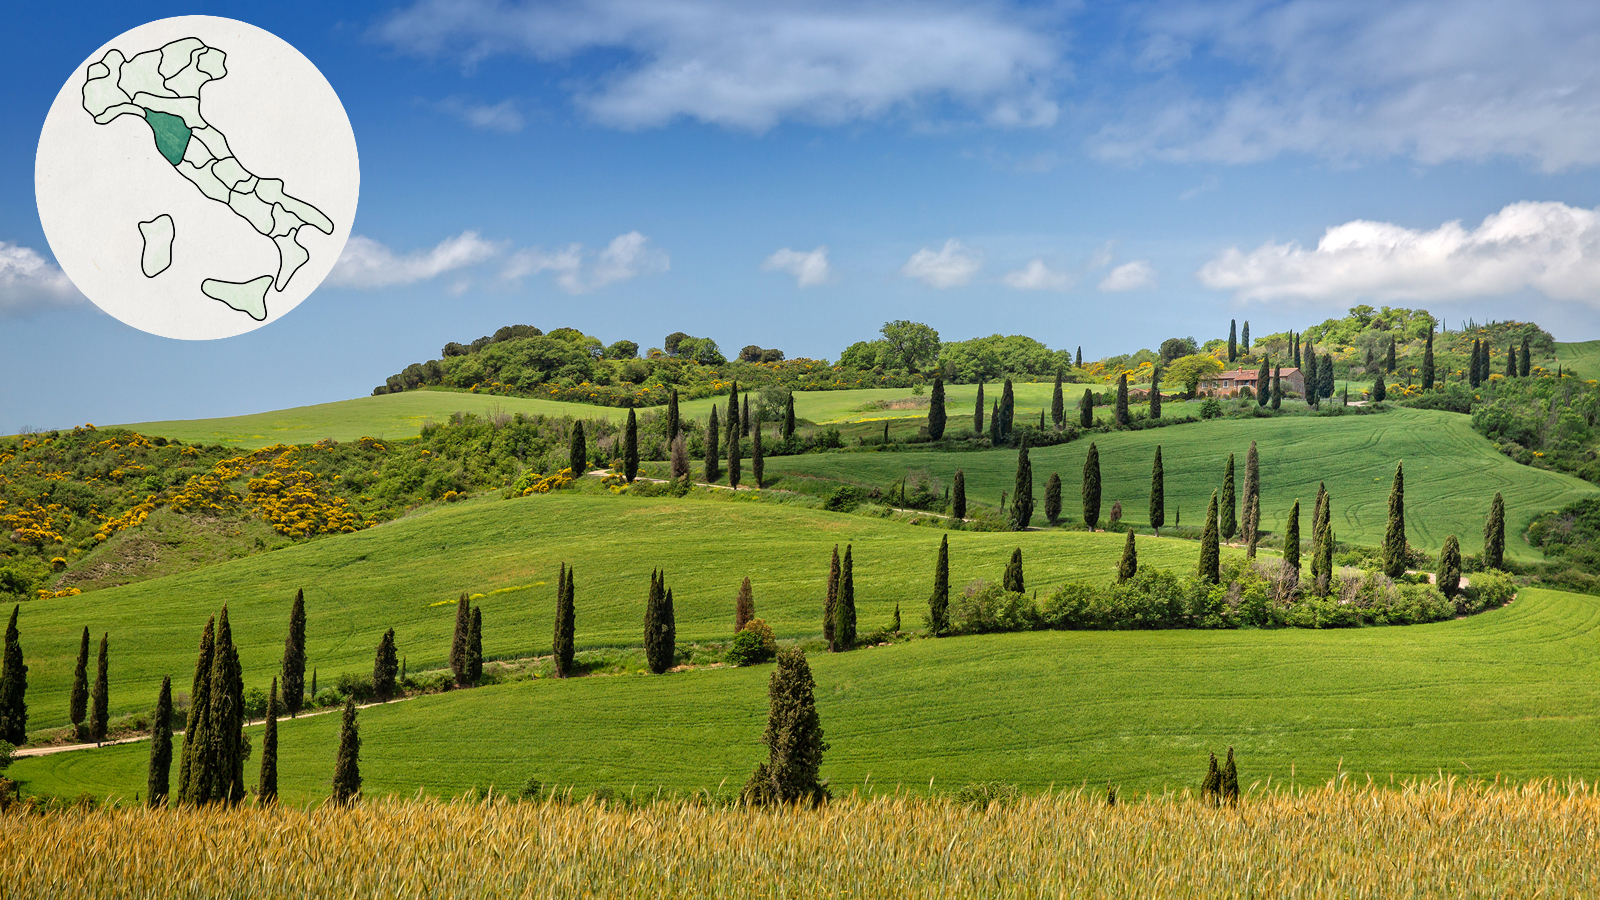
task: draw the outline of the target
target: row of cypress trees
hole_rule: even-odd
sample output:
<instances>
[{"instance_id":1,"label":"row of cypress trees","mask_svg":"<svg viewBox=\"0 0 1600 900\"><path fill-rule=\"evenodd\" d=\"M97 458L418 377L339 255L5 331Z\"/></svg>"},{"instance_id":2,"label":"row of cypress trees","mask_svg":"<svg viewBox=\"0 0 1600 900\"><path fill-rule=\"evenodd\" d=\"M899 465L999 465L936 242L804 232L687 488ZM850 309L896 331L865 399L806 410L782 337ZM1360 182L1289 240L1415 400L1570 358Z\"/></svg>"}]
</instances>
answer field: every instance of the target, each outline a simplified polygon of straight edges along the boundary
<instances>
[{"instance_id":1,"label":"row of cypress trees","mask_svg":"<svg viewBox=\"0 0 1600 900\"><path fill-rule=\"evenodd\" d=\"M109 707L108 664L108 634L103 634L99 644L97 674L91 690L87 676L90 640L89 628L85 627L82 633L69 702L69 717L77 736L99 743L106 739L108 732ZM89 723L86 730L83 724L87 713Z\"/></svg>"}]
</instances>

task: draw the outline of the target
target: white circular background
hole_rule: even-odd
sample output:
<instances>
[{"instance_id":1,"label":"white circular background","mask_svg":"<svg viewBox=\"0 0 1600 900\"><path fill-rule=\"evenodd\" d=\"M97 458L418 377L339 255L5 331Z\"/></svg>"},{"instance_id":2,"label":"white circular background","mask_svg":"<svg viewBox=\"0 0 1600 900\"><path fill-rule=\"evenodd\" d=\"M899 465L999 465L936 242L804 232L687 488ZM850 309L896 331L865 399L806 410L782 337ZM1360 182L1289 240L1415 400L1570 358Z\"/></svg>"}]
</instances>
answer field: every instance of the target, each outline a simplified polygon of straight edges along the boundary
<instances>
[{"instance_id":1,"label":"white circular background","mask_svg":"<svg viewBox=\"0 0 1600 900\"><path fill-rule=\"evenodd\" d=\"M353 132L341 102L318 68L292 46L267 31L234 19L187 15L146 23L108 42L77 67L59 93L44 123L36 159L36 198L44 231L57 261L78 289L105 312L142 331L177 339L215 339L247 332L282 317L308 296L330 272L350 235L359 193L359 161ZM131 114L98 126L82 104L88 66L114 47L128 58L187 36L226 53L226 75L201 87L201 116L224 135L238 162L255 177L282 179L284 192L321 210L335 225L331 237L309 225L299 228L299 241L311 255L283 292L267 289L267 319L259 321L201 293L203 279L243 282L279 271L277 246L224 204L207 198L159 154L149 125ZM155 278L145 278L141 268L143 242L138 225L166 212L176 223L171 266Z\"/></svg>"}]
</instances>

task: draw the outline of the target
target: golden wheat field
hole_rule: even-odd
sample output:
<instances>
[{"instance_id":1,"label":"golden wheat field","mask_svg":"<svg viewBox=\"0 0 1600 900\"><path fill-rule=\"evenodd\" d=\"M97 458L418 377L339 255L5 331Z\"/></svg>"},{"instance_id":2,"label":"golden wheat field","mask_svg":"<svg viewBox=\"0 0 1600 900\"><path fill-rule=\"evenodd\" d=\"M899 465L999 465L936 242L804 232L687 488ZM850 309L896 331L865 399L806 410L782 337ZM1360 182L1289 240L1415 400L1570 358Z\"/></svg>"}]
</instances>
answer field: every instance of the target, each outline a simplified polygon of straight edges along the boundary
<instances>
[{"instance_id":1,"label":"golden wheat field","mask_svg":"<svg viewBox=\"0 0 1600 900\"><path fill-rule=\"evenodd\" d=\"M752 810L678 801L649 803L381 800L348 808L106 809L0 815L0 896L37 898L382 897L1104 897L1197 898L1600 897L1600 792L1581 782L1505 786L1444 779L1399 786L1328 784L1316 790L1250 792L1239 809L1213 808L1187 792L1137 798L1111 807L1102 791L1078 790L1026 797L984 809L920 797L845 798L818 809Z\"/></svg>"}]
</instances>

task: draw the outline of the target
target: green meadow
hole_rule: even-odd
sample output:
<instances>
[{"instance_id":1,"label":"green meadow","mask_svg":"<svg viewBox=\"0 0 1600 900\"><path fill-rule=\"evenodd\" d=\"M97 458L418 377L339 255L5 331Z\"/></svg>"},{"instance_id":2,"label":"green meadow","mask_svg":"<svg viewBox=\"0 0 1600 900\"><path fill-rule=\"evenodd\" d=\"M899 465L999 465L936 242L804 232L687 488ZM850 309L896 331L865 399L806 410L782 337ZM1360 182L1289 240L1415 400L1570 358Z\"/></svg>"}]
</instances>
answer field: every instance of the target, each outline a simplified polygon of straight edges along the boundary
<instances>
[{"instance_id":1,"label":"green meadow","mask_svg":"<svg viewBox=\"0 0 1600 900\"><path fill-rule=\"evenodd\" d=\"M1600 379L1600 340L1566 343L1556 342L1556 360L1551 367L1558 364L1567 372L1575 374L1584 379Z\"/></svg>"}]
</instances>

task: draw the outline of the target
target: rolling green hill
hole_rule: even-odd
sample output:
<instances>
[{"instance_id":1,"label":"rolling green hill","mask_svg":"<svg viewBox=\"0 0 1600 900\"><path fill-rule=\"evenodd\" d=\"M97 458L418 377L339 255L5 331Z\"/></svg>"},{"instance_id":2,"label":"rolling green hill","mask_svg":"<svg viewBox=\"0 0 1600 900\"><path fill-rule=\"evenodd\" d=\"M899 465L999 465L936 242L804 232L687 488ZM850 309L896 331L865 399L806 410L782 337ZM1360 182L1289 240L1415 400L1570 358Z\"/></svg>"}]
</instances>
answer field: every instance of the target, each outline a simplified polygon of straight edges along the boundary
<instances>
[{"instance_id":1,"label":"rolling green hill","mask_svg":"<svg viewBox=\"0 0 1600 900\"><path fill-rule=\"evenodd\" d=\"M1567 371L1575 374L1584 379L1600 379L1600 340L1566 343L1556 342L1556 362Z\"/></svg>"},{"instance_id":2,"label":"rolling green hill","mask_svg":"<svg viewBox=\"0 0 1600 900\"><path fill-rule=\"evenodd\" d=\"M484 649L489 658L549 654L554 617L554 577L562 561L576 566L577 647L639 646L650 571L663 566L675 595L678 640L721 640L731 636L734 599L742 577L752 577L757 611L785 639L819 634L831 547L853 541L857 600L862 632L887 625L898 602L907 629L920 628L942 531L896 522L775 504L699 497L668 499L565 493L504 500L485 498L441 507L369 529L140 583L21 605L20 627L29 673L30 728L66 724L70 681L82 627L111 636L111 711L116 715L149 707L165 673L187 686L205 619L227 602L247 685L265 686L279 667L291 599L304 588L309 622L308 660L328 685L339 672L370 673L378 637L391 625L412 672L445 665L460 592L483 593ZM1066 578L1105 580L1113 576L1124 540L1120 534L1038 533L951 533L951 585L957 591L976 578L998 580L1014 547L1023 546L1029 588L1045 593ZM1195 566L1199 547L1194 542L1149 539L1141 543L1141 561L1177 570Z\"/></svg>"},{"instance_id":3,"label":"rolling green hill","mask_svg":"<svg viewBox=\"0 0 1600 900\"><path fill-rule=\"evenodd\" d=\"M1242 490L1245 456L1253 439L1261 456L1263 528L1279 532L1296 497L1302 502L1301 534L1307 534L1318 482L1325 482L1332 496L1337 538L1376 547L1385 535L1388 496L1396 460L1406 463L1408 541L1433 552L1454 532L1466 553L1481 551L1483 524L1495 491L1503 493L1507 507L1508 553L1529 559L1538 555L1519 537L1533 516L1595 493L1598 488L1574 477L1523 466L1500 454L1459 414L1400 408L1380 415L1217 420L1160 429L1094 436L1102 458L1103 522L1113 501L1122 501L1125 521L1145 526L1154 447L1163 447L1168 525L1181 505L1185 525L1201 525L1210 492L1220 488L1227 454L1236 455L1236 478ZM772 458L765 462L769 473L844 479L885 486L913 469L926 468L947 484L958 467L964 469L968 502L998 505L1000 492L1013 490L1017 455L1013 450L964 453L911 451L896 453L832 453ZM1062 475L1064 518L1075 520L1081 516L1080 485L1089 439L1031 451L1036 497L1042 501L1044 484L1052 471Z\"/></svg>"},{"instance_id":4,"label":"rolling green hill","mask_svg":"<svg viewBox=\"0 0 1600 900\"><path fill-rule=\"evenodd\" d=\"M1527 588L1509 608L1435 625L1346 631L1050 632L920 641L840 655L811 654L820 715L830 747L821 770L836 790L951 789L990 778L1028 787L1115 783L1127 791L1198 785L1207 751L1237 747L1242 782L1321 783L1336 772L1429 777L1440 771L1485 778L1591 777L1600 761L1600 599ZM417 699L361 712L362 768L367 794L456 793L477 782L515 791L530 776L587 790L737 790L761 754L769 666L676 674L523 682ZM132 796L143 789L147 743L18 761L8 772L30 792ZM281 725L279 776L285 801L326 796L335 756L339 715L326 715ZM259 756L246 763L253 783Z\"/></svg>"}]
</instances>

